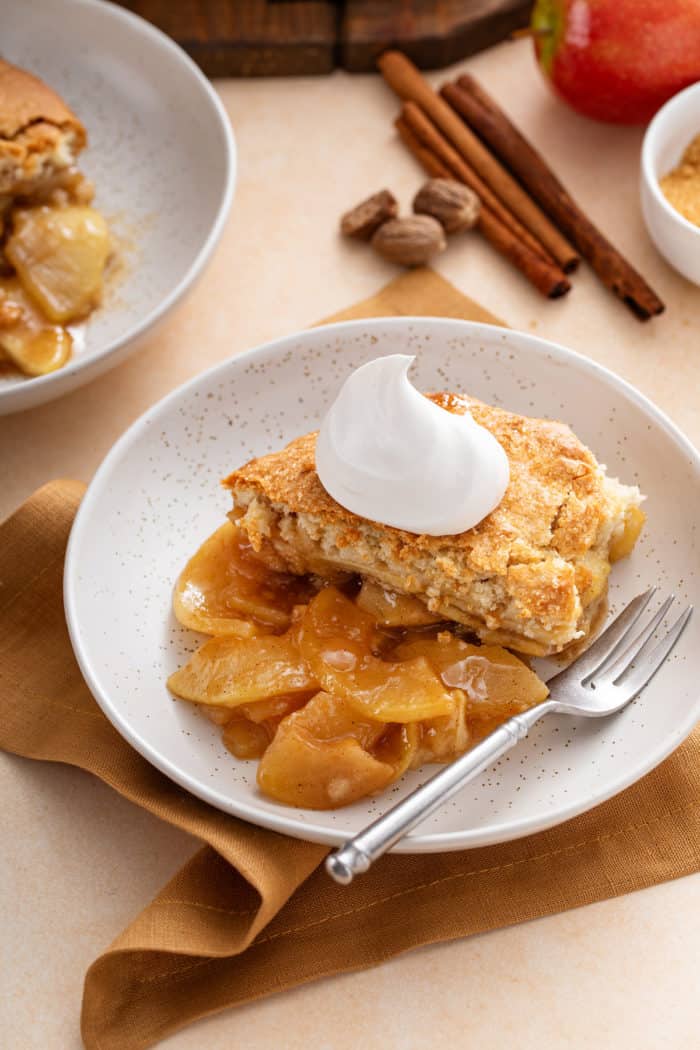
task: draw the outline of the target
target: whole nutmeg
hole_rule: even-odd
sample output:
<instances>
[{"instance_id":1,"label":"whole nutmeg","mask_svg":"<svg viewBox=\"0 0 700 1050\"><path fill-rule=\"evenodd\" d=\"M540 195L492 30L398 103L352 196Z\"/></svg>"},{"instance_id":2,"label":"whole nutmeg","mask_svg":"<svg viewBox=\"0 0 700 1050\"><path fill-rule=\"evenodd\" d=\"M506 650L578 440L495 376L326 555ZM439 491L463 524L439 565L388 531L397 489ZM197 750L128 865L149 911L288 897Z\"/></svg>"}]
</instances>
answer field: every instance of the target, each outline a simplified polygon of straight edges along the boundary
<instances>
[{"instance_id":1,"label":"whole nutmeg","mask_svg":"<svg viewBox=\"0 0 700 1050\"><path fill-rule=\"evenodd\" d=\"M382 190L362 202L341 217L340 228L343 235L369 241L378 228L385 222L398 216L398 203L389 190Z\"/></svg>"},{"instance_id":2,"label":"whole nutmeg","mask_svg":"<svg viewBox=\"0 0 700 1050\"><path fill-rule=\"evenodd\" d=\"M380 226L372 239L372 246L383 256L392 261L408 267L423 265L446 247L446 241L443 228L437 220L427 215L414 215L414 216L392 219Z\"/></svg>"},{"instance_id":3,"label":"whole nutmeg","mask_svg":"<svg viewBox=\"0 0 700 1050\"><path fill-rule=\"evenodd\" d=\"M448 234L471 228L475 225L479 216L481 205L480 199L470 188L455 180L440 178L433 178L424 184L415 197L413 203L413 212L429 215L439 221Z\"/></svg>"}]
</instances>

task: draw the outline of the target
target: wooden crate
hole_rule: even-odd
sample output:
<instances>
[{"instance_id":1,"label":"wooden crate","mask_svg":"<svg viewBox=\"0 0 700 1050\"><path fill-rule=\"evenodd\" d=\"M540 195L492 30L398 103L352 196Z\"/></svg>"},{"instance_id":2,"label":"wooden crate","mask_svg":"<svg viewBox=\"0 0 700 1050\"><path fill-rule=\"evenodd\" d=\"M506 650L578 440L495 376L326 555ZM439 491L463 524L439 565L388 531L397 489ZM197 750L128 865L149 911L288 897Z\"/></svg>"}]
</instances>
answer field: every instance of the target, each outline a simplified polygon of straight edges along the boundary
<instances>
[{"instance_id":1,"label":"wooden crate","mask_svg":"<svg viewBox=\"0 0 700 1050\"><path fill-rule=\"evenodd\" d=\"M348 0L344 3L331 0L141 0L125 0L121 5L141 15L173 37L209 76L274 76L327 74L338 66L353 72L374 71L376 55L390 46L405 51L422 69L445 66L505 39L513 30L527 25L532 0Z\"/></svg>"}]
</instances>

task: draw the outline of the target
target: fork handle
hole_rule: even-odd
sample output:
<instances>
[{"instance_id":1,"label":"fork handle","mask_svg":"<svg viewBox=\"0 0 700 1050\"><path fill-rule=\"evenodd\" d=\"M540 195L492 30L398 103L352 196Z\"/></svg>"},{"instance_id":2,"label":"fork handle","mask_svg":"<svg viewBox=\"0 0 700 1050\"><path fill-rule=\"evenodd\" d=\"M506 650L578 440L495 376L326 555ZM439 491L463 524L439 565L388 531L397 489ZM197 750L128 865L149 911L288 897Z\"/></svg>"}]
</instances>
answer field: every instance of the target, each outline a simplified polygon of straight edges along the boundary
<instances>
[{"instance_id":1,"label":"fork handle","mask_svg":"<svg viewBox=\"0 0 700 1050\"><path fill-rule=\"evenodd\" d=\"M528 731L541 717L554 709L555 705L550 701L546 701L506 721L473 748L442 769L353 838L326 858L326 870L336 882L347 886L355 875L366 872L374 861L386 852L409 831L447 801L471 779L480 773L527 735Z\"/></svg>"}]
</instances>

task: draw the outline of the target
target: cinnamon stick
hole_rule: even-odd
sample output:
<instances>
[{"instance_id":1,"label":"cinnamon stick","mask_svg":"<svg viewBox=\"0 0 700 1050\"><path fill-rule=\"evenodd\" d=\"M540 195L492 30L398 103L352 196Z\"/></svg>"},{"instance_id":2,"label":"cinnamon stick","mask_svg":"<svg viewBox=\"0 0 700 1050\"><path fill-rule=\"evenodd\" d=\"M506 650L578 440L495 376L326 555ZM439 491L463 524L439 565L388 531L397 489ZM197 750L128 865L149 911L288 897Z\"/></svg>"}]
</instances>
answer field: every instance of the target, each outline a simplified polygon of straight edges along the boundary
<instances>
[{"instance_id":1,"label":"cinnamon stick","mask_svg":"<svg viewBox=\"0 0 700 1050\"><path fill-rule=\"evenodd\" d=\"M643 278L597 228L573 199L541 155L517 129L497 103L483 89L472 76L459 77L458 85L446 85L442 93L448 101L509 167L544 209L568 236L588 261L603 283L633 311L638 318L645 320L664 311L664 304Z\"/></svg>"},{"instance_id":2,"label":"cinnamon stick","mask_svg":"<svg viewBox=\"0 0 700 1050\"><path fill-rule=\"evenodd\" d=\"M436 155L455 177L470 187L501 222L528 247L546 261L556 262L549 253L515 217L503 206L498 198L454 148L423 112L417 104L409 101L403 104L401 118L432 155Z\"/></svg>"},{"instance_id":3,"label":"cinnamon stick","mask_svg":"<svg viewBox=\"0 0 700 1050\"><path fill-rule=\"evenodd\" d=\"M521 271L524 275L542 294L551 299L559 298L568 292L571 286L564 272L552 262L546 261L540 255L535 253L518 238L487 208L483 207L476 225L492 245Z\"/></svg>"},{"instance_id":4,"label":"cinnamon stick","mask_svg":"<svg viewBox=\"0 0 700 1050\"><path fill-rule=\"evenodd\" d=\"M543 245L555 261L567 272L576 268L578 258L577 253L530 197L446 102L432 88L412 62L399 51L387 51L378 58L378 67L387 83L403 100L416 103L439 129L500 200Z\"/></svg>"},{"instance_id":5,"label":"cinnamon stick","mask_svg":"<svg viewBox=\"0 0 700 1050\"><path fill-rule=\"evenodd\" d=\"M553 262L547 261L538 253L533 252L518 239L509 228L502 223L487 206L483 205L476 225L491 244L523 273L526 278L543 294L550 298L557 298L567 293L571 286L564 273ZM402 118L398 118L395 123L401 137L408 148L432 177L450 177L452 173L447 170L440 159L422 143Z\"/></svg>"},{"instance_id":6,"label":"cinnamon stick","mask_svg":"<svg viewBox=\"0 0 700 1050\"><path fill-rule=\"evenodd\" d=\"M438 157L420 141L403 118L399 117L395 121L395 126L401 138L409 150L419 161L428 174L432 177L445 178L449 179L454 177L454 172L448 169Z\"/></svg>"}]
</instances>

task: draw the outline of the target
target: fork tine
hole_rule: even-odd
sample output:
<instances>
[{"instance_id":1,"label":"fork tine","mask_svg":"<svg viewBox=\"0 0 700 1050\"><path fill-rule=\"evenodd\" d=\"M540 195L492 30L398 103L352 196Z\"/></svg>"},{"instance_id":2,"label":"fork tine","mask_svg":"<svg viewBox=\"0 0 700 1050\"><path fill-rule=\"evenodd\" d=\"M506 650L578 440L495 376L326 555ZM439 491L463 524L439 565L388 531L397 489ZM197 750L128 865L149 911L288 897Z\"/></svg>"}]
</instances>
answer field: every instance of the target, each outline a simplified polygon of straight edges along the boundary
<instances>
[{"instance_id":1,"label":"fork tine","mask_svg":"<svg viewBox=\"0 0 700 1050\"><path fill-rule=\"evenodd\" d=\"M596 680L606 679L612 681L616 681L638 657L642 657L648 653L652 647L654 634L664 619L676 596L671 594L665 600L649 622L638 632L634 638L619 654L608 658L597 669L595 673Z\"/></svg>"},{"instance_id":2,"label":"fork tine","mask_svg":"<svg viewBox=\"0 0 700 1050\"><path fill-rule=\"evenodd\" d=\"M619 681L619 688L628 694L629 700L637 695L648 683L664 663L683 633L693 613L693 605L686 608L673 625L665 636L645 659L642 665L638 663L634 669L624 674Z\"/></svg>"},{"instance_id":3,"label":"fork tine","mask_svg":"<svg viewBox=\"0 0 700 1050\"><path fill-rule=\"evenodd\" d=\"M650 600L656 592L656 587L651 587L645 592L636 596L627 606L605 629L587 650L578 658L573 666L577 669L577 678L580 674L584 680L590 678L600 665L617 650L644 610Z\"/></svg>"}]
</instances>

